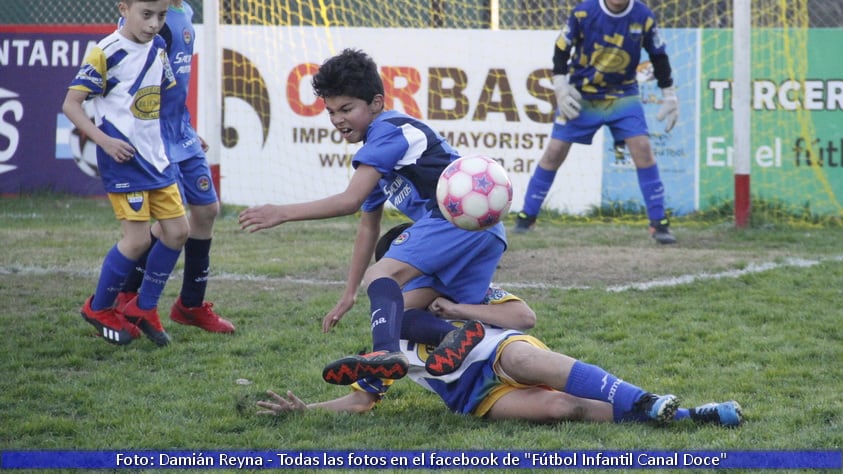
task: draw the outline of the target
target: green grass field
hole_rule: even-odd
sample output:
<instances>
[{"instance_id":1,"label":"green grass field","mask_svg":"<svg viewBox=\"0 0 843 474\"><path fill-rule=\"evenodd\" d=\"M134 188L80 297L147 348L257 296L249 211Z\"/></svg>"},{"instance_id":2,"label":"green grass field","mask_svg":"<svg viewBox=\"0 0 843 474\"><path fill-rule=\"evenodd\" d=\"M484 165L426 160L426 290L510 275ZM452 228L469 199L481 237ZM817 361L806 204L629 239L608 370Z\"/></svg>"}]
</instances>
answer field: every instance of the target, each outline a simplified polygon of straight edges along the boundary
<instances>
[{"instance_id":1,"label":"green grass field","mask_svg":"<svg viewBox=\"0 0 843 474\"><path fill-rule=\"evenodd\" d=\"M291 390L308 402L344 395L346 389L324 383L320 376L323 364L370 345L365 293L333 333L321 333L321 319L341 294L356 224L355 217L294 224L248 235L237 228L237 208L227 207L218 222L213 249L209 301L238 327L234 335L214 335L165 319L180 287L180 264L161 301L162 319L174 342L164 349L143 338L121 348L103 342L77 310L94 288L103 254L119 239L119 227L106 200L47 195L0 199L0 323L0 449L335 450L629 450L839 450L843 444L843 312L843 226L763 222L741 232L716 219L675 219L679 245L661 249L651 242L639 223L608 219L549 219L534 233L510 236L510 247L495 281L526 299L538 313L538 324L531 332L553 349L600 366L655 393L677 393L687 406L730 399L741 402L747 421L737 430L679 422L668 426L566 423L536 426L525 422L494 422L451 414L436 396L407 381L398 382L378 408L365 416L310 412L274 418L255 416L255 405L266 389ZM556 262L547 256L571 255ZM391 216L384 228L400 221ZM664 276L673 280L652 286Z\"/></svg>"}]
</instances>

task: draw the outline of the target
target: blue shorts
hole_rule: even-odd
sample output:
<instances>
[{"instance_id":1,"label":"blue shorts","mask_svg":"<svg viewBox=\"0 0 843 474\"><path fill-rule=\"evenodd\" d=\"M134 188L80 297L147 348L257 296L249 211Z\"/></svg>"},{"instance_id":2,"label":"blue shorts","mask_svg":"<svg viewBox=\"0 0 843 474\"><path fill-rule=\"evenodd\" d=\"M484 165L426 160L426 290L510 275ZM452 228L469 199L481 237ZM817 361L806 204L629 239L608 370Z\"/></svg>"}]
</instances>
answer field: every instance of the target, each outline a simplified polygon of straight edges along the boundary
<instances>
[{"instance_id":1,"label":"blue shorts","mask_svg":"<svg viewBox=\"0 0 843 474\"><path fill-rule=\"evenodd\" d=\"M179 178L180 188L187 204L200 206L212 204L218 201L218 197L213 182L210 168L204 156L199 155L176 163L179 173Z\"/></svg>"},{"instance_id":2,"label":"blue shorts","mask_svg":"<svg viewBox=\"0 0 843 474\"><path fill-rule=\"evenodd\" d=\"M459 228L442 218L428 217L419 220L406 230L406 238L394 241L384 256L412 265L426 275L415 279L404 286L403 290L408 291L416 288L431 287L456 302L468 304L478 304L482 303L501 257L506 247L505 243L490 231L467 231Z\"/></svg>"},{"instance_id":3,"label":"blue shorts","mask_svg":"<svg viewBox=\"0 0 843 474\"><path fill-rule=\"evenodd\" d=\"M571 143L590 144L595 133L604 125L608 126L615 141L621 141L631 137L649 134L643 108L640 97L636 95L617 99L583 100L580 115L564 124L554 123L552 131L552 138Z\"/></svg>"}]
</instances>

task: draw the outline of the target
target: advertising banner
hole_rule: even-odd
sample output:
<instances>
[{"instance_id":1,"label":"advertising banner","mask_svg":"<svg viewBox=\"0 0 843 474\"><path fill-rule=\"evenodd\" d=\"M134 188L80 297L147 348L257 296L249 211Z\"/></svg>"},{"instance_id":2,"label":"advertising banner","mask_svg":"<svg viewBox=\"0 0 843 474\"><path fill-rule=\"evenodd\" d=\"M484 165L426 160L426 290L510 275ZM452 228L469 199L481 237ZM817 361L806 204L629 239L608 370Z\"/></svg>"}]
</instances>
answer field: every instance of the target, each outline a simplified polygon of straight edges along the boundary
<instances>
[{"instance_id":1,"label":"advertising banner","mask_svg":"<svg viewBox=\"0 0 843 474\"><path fill-rule=\"evenodd\" d=\"M88 50L96 45L97 41L112 31L114 26L51 26L47 25L20 26L0 25L0 193L16 194L37 191L64 192L81 195L101 195L105 192L97 173L93 142L80 135L60 111L68 86L78 70Z\"/></svg>"},{"instance_id":2,"label":"advertising banner","mask_svg":"<svg viewBox=\"0 0 843 474\"><path fill-rule=\"evenodd\" d=\"M516 189L512 210L521 209L525 188L548 142L552 126L551 47L557 31L426 30L225 25L218 32L222 70L222 109L217 111L199 87L192 87L200 134L217 133L204 126L215 113L221 117L221 149L208 155L221 160L220 192L230 204L289 203L317 199L343 190L352 174L351 159L358 146L344 143L310 86L312 75L323 61L347 47L365 50L378 62L386 88L386 105L431 123L462 155L485 154L502 162ZM821 46L836 43L843 29L783 30L759 29L753 35L752 108L752 195L823 214L840 214L843 189L843 132L837 116L843 106L843 67ZM0 25L0 194L14 194L45 190L85 195L102 195L91 144L60 112L66 88L89 49L112 30L112 26ZM731 30L664 29L680 101L680 123L668 134L655 118L661 96L646 62L638 71L653 148L665 184L666 206L678 215L732 201ZM582 213L603 205L642 202L629 152L616 155L611 135L599 132L590 146L575 145L552 186L544 206L557 212ZM210 46L197 40L197 54Z\"/></svg>"},{"instance_id":3,"label":"advertising banner","mask_svg":"<svg viewBox=\"0 0 843 474\"><path fill-rule=\"evenodd\" d=\"M520 209L528 180L549 140L553 117L550 75L552 44L558 32L546 31L405 30L396 29L229 26L222 28L224 89L224 147L221 162L223 192L228 203L246 204L299 202L324 197L344 189L352 172L349 163L358 146L344 143L309 85L313 74L324 60L346 48L363 49L378 63L385 83L387 106L424 120L445 136L462 155L483 154L499 160L508 171L516 193L512 209ZM574 147L545 204L560 211L578 213L600 205L602 134L598 134L592 146Z\"/></svg>"},{"instance_id":4,"label":"advertising banner","mask_svg":"<svg viewBox=\"0 0 843 474\"><path fill-rule=\"evenodd\" d=\"M0 25L0 194L17 194L42 191L60 192L88 196L105 194L97 170L95 144L77 130L62 112L62 105L68 87L88 52L102 38L114 31L115 25ZM187 106L196 111L198 67L191 77L191 87ZM197 114L191 115L195 125Z\"/></svg>"},{"instance_id":5,"label":"advertising banner","mask_svg":"<svg viewBox=\"0 0 843 474\"><path fill-rule=\"evenodd\" d=\"M843 123L840 119L843 108L843 64L837 59L835 50L828 45L839 44L843 34L843 29L828 28L799 30L759 29L753 33L753 45L751 97L752 123L742 125L751 129L751 193L754 200L758 198L823 215L840 215L843 209ZM734 187L733 168L734 159L731 102L732 55L730 30L704 30L702 48L709 53L703 57L700 72L701 95L700 106L700 206L704 208L725 200L730 202ZM809 79L796 81L792 77Z\"/></svg>"}]
</instances>

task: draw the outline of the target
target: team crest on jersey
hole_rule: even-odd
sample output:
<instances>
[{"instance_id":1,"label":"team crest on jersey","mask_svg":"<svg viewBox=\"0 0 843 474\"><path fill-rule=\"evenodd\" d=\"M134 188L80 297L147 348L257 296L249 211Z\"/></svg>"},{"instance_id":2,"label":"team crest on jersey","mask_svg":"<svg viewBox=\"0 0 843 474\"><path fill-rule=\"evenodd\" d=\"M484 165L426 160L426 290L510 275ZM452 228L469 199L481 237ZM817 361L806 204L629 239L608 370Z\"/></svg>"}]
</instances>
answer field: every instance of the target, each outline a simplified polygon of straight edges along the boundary
<instances>
[{"instance_id":1,"label":"team crest on jersey","mask_svg":"<svg viewBox=\"0 0 843 474\"><path fill-rule=\"evenodd\" d=\"M140 211L143 206L144 202L144 196L143 192L130 192L126 194L127 202L132 209L136 212Z\"/></svg>"},{"instance_id":2,"label":"team crest on jersey","mask_svg":"<svg viewBox=\"0 0 843 474\"><path fill-rule=\"evenodd\" d=\"M160 108L160 86L148 86L141 89L135 94L131 109L135 118L142 120L154 120L159 118Z\"/></svg>"},{"instance_id":3,"label":"team crest on jersey","mask_svg":"<svg viewBox=\"0 0 843 474\"><path fill-rule=\"evenodd\" d=\"M410 234L408 231L404 231L393 240L391 245L400 245L409 240L410 236Z\"/></svg>"},{"instance_id":4,"label":"team crest on jersey","mask_svg":"<svg viewBox=\"0 0 843 474\"><path fill-rule=\"evenodd\" d=\"M211 181L208 176L204 175L197 179L195 184L197 189L203 192L207 192L211 187Z\"/></svg>"},{"instance_id":5,"label":"team crest on jersey","mask_svg":"<svg viewBox=\"0 0 843 474\"><path fill-rule=\"evenodd\" d=\"M183 31L183 39L185 43L189 45L192 41L192 36L190 30L186 27Z\"/></svg>"},{"instance_id":6,"label":"team crest on jersey","mask_svg":"<svg viewBox=\"0 0 843 474\"><path fill-rule=\"evenodd\" d=\"M643 31L643 26L640 24L636 23L629 26L629 34L634 35L641 35Z\"/></svg>"}]
</instances>

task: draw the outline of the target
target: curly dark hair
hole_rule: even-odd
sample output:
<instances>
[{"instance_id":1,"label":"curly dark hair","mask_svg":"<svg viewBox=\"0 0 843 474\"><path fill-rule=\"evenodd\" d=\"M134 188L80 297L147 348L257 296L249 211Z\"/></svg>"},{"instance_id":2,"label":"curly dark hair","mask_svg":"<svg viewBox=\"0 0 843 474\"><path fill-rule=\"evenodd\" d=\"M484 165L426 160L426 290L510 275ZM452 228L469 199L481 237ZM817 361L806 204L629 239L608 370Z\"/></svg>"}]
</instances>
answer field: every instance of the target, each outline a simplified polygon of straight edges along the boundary
<instances>
[{"instance_id":1,"label":"curly dark hair","mask_svg":"<svg viewBox=\"0 0 843 474\"><path fill-rule=\"evenodd\" d=\"M384 87L376 64L373 59L361 50L346 48L339 54L328 59L320 66L319 71L312 77L312 86L317 97L326 98L341 96L347 96L361 99L370 104L375 96L384 94Z\"/></svg>"}]
</instances>

